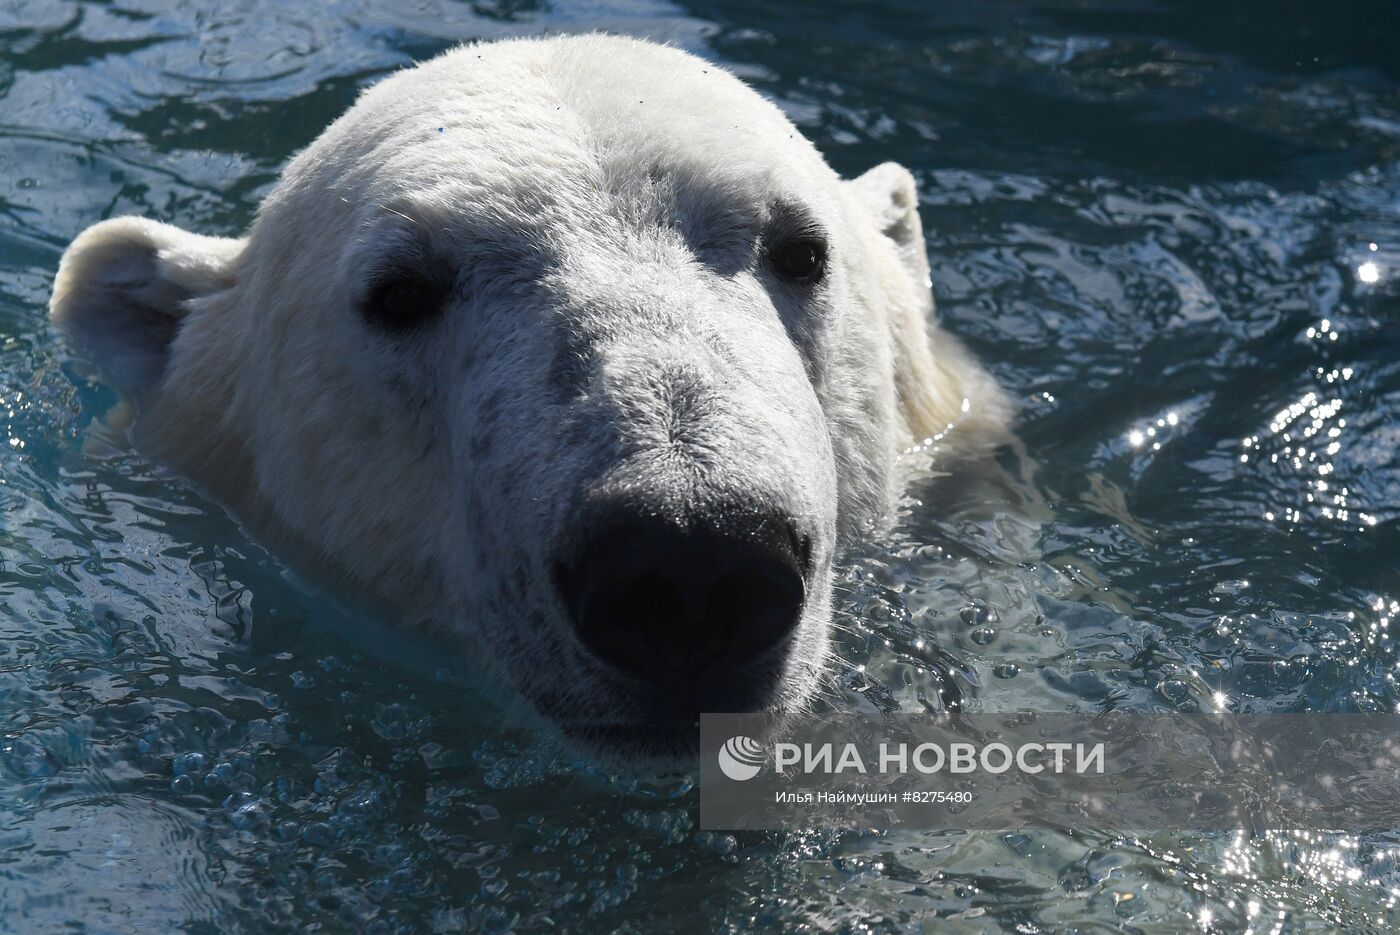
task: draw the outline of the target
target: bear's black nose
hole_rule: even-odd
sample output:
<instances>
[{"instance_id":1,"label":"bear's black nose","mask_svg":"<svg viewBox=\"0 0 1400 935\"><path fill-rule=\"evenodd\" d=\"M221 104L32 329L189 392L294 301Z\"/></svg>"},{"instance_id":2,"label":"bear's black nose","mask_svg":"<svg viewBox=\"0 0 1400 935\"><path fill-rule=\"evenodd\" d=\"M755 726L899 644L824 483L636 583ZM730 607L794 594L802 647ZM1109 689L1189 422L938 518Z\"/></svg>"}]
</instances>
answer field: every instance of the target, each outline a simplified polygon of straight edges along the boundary
<instances>
[{"instance_id":1,"label":"bear's black nose","mask_svg":"<svg viewBox=\"0 0 1400 935\"><path fill-rule=\"evenodd\" d=\"M654 513L630 507L610 507L593 513L575 561L557 568L559 590L581 642L599 658L630 675L656 682L679 676L727 678L768 657L795 629L801 617L811 557L810 540L800 535L790 518L768 512L712 509L702 518L676 522Z\"/></svg>"}]
</instances>

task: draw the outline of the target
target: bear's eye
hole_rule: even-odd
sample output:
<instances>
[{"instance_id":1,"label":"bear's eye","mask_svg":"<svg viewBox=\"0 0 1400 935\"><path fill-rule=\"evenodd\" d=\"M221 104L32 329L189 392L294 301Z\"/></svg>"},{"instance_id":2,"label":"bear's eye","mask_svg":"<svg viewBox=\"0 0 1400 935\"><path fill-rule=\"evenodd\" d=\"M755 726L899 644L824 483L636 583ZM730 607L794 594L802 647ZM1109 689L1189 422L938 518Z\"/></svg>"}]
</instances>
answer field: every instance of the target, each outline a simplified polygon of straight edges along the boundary
<instances>
[{"instance_id":1,"label":"bear's eye","mask_svg":"<svg viewBox=\"0 0 1400 935\"><path fill-rule=\"evenodd\" d=\"M397 274L386 278L373 286L364 304L363 313L370 323L391 332L400 333L412 330L437 317L444 309L446 302L446 290L439 284L413 274Z\"/></svg>"},{"instance_id":2,"label":"bear's eye","mask_svg":"<svg viewBox=\"0 0 1400 935\"><path fill-rule=\"evenodd\" d=\"M818 279L825 270L827 257L827 246L824 240L815 236L808 235L791 238L779 243L769 250L768 258L774 270L782 277L797 281L812 281Z\"/></svg>"}]
</instances>

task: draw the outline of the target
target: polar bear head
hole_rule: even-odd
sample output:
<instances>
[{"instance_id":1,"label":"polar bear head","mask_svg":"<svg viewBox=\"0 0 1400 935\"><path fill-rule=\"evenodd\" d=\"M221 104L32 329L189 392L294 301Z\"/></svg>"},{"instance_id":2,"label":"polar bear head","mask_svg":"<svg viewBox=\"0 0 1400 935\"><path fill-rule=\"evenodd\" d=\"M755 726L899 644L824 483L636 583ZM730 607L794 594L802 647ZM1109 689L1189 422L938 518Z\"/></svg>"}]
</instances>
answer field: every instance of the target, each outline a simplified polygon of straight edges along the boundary
<instances>
[{"instance_id":1,"label":"polar bear head","mask_svg":"<svg viewBox=\"0 0 1400 935\"><path fill-rule=\"evenodd\" d=\"M83 232L62 258L51 309L62 331L136 407L133 441L216 494L272 544L390 606L404 619L472 636L532 707L572 736L622 752L656 750L693 738L696 713L793 705L811 690L827 651L833 556L839 541L887 508L898 451L927 435L983 435L1005 419L1001 395L955 341L935 328L912 178L892 163L843 182L778 109L718 67L683 52L634 40L589 35L463 47L378 83L288 166L245 239L207 238L142 218L109 219Z\"/></svg>"}]
</instances>

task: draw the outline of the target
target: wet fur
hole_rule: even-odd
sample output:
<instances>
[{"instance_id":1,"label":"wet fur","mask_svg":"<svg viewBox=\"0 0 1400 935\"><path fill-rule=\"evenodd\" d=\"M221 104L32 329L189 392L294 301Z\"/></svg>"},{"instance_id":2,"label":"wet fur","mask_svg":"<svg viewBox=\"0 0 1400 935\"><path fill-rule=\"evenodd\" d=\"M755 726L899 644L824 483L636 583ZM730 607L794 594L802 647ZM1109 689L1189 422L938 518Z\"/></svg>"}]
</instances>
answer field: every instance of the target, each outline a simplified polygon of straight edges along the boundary
<instances>
[{"instance_id":1,"label":"wet fur","mask_svg":"<svg viewBox=\"0 0 1400 935\"><path fill-rule=\"evenodd\" d=\"M838 544L884 513L897 490L896 455L924 437L947 434L949 450L999 437L1009 416L1002 394L959 344L935 325L914 183L907 170L890 163L843 182L779 110L719 67L671 47L597 35L465 46L380 82L288 165L245 239L204 238L149 219L120 218L93 225L64 254L51 302L54 321L138 408L134 442L212 491L272 545L382 603L404 622L479 637L493 664L536 711L568 728L643 727L668 699L607 672L573 637L551 586L551 563L574 543L592 502L631 495L680 518L737 499L790 512L812 536L818 570L772 706L800 705L825 665L831 609L830 566ZM398 263L451 277L452 304L429 336L390 337L367 326L358 310L376 275ZM829 271L818 289L796 290L764 268L758 245L795 215L821 227L831 243Z\"/></svg>"}]
</instances>

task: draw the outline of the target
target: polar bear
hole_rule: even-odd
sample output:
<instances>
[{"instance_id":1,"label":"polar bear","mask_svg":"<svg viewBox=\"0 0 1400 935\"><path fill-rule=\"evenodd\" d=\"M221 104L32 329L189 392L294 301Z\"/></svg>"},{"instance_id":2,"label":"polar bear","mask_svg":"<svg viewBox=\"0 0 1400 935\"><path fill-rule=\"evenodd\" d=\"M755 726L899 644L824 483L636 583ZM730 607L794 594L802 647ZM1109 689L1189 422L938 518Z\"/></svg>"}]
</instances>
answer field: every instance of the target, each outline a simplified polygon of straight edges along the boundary
<instances>
[{"instance_id":1,"label":"polar bear","mask_svg":"<svg viewBox=\"0 0 1400 935\"><path fill-rule=\"evenodd\" d=\"M580 743L636 756L693 742L698 712L791 708L811 693L829 653L832 562L839 544L885 513L899 484L894 462L909 445L936 434L949 452L998 438L1008 422L1008 403L987 373L933 320L929 273L911 173L890 163L844 182L779 109L720 67L672 47L595 34L463 46L380 82L288 165L244 239L209 238L135 216L106 220L81 233L61 258L51 315L65 336L135 408L132 442L213 493L272 547L374 601L401 622L470 637L534 711Z\"/></svg>"}]
</instances>

